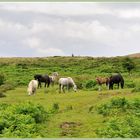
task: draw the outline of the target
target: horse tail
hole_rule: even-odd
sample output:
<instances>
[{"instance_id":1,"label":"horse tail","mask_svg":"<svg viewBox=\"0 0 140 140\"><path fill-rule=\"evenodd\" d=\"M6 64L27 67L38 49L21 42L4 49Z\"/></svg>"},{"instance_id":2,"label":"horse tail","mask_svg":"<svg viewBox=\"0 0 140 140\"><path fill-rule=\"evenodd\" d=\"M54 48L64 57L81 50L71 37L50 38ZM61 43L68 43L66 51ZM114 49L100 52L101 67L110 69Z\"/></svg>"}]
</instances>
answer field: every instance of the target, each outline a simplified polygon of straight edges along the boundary
<instances>
[{"instance_id":1,"label":"horse tail","mask_svg":"<svg viewBox=\"0 0 140 140\"><path fill-rule=\"evenodd\" d=\"M121 87L123 90L124 84L124 80L121 74L119 72L120 78Z\"/></svg>"}]
</instances>

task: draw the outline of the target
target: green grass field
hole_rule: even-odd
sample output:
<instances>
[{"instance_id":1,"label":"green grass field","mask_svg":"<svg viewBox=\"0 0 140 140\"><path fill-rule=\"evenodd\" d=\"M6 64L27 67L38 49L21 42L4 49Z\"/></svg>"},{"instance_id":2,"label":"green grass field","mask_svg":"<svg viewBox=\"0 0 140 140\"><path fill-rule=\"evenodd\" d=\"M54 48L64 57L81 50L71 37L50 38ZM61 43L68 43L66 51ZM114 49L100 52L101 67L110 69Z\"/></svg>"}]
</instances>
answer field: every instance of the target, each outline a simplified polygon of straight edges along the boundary
<instances>
[{"instance_id":1,"label":"green grass field","mask_svg":"<svg viewBox=\"0 0 140 140\"><path fill-rule=\"evenodd\" d=\"M100 104L105 104L111 101L111 99L118 98L124 98L129 101L133 101L135 99L140 99L140 91L138 87L140 80L140 74L138 70L139 66L139 60L134 60L137 66L130 77L127 71L121 67L122 61L118 61L113 58L109 58L104 61L102 59L80 58L66 58L65 60L59 57L59 61L55 58L50 58L49 63L43 59L39 60L35 59L30 59L27 61L23 59L9 60L0 60L2 65L3 65L0 69L0 71L6 75L6 79L5 83L9 83L14 85L14 88L5 92L6 97L0 98L0 102L12 105L15 104L19 104L25 102L31 102L35 104L39 104L43 106L46 111L50 110L55 103L59 106L59 111L50 116L48 121L38 124L40 137L51 137L55 138L64 137L94 138L101 137L95 132L99 129L105 128L107 124L105 122L111 120L108 118L114 117L114 115L108 116L104 116L98 113L97 108ZM57 84L53 87L46 88L42 87L43 88L37 90L37 94L32 96L28 96L27 91L27 87L28 83L32 78L35 73L51 73L51 71L58 71L62 75L66 76L70 76L74 78L77 84L82 83L84 87L75 92L71 90L65 93L59 93ZM114 90L107 90L104 84L102 90L98 92L98 85L87 89L85 86L89 79L94 81L96 76L99 75L103 76L110 75L110 70L109 67L113 67L112 71L111 73L115 73L115 70L120 70L124 77L125 81L125 85L124 89L116 89L116 85ZM118 115L123 118L123 111ZM44 63L44 65L40 66L40 61ZM100 65L99 61L106 64ZM114 66L117 64L118 69L114 68ZM82 64L77 65L78 61ZM124 58L116 58L120 60ZM71 59L74 59L73 63ZM90 65L92 67L86 67ZM128 135L124 137L129 137ZM127 116L127 112L125 115Z\"/></svg>"},{"instance_id":2,"label":"green grass field","mask_svg":"<svg viewBox=\"0 0 140 140\"><path fill-rule=\"evenodd\" d=\"M137 93L133 93L129 92L132 91L127 89L119 90L107 91L107 90L99 92L100 91L84 91L80 90L76 93L72 91L68 93L68 92L64 94L62 92L60 95L56 89L56 93L52 87L44 90L44 88L38 90L36 95L34 96L28 96L26 92L26 87L22 87L20 88L16 88L15 90L11 90L6 93L6 98L1 98L1 102L9 104L16 104L21 102L30 101L34 103L38 103L42 105L46 110L50 108L55 103L59 104L59 112L54 115L54 116L50 118L49 122L47 122L41 126L40 132L43 136L44 137L98 137L95 132L96 128L101 128L103 125L103 117L99 114L97 113L96 108L98 105L106 102L115 97L124 97L127 99L131 100L135 98L140 98L140 96L139 92ZM79 125L76 126L71 128L65 128L63 129L59 126L65 122L74 122ZM89 112L89 108L93 105L93 108L91 112Z\"/></svg>"}]
</instances>

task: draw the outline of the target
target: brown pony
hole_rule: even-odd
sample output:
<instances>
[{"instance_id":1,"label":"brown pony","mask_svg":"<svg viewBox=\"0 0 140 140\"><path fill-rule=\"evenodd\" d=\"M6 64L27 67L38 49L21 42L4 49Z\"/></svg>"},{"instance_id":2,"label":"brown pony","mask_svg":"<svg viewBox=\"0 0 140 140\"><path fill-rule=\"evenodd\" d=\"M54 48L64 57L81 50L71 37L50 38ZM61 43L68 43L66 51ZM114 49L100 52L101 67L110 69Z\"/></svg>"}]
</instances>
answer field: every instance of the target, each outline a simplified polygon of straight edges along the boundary
<instances>
[{"instance_id":1,"label":"brown pony","mask_svg":"<svg viewBox=\"0 0 140 140\"><path fill-rule=\"evenodd\" d=\"M109 84L109 78L105 77L98 77L97 76L96 81L99 86L99 92L101 89L102 84L106 84L107 88Z\"/></svg>"}]
</instances>

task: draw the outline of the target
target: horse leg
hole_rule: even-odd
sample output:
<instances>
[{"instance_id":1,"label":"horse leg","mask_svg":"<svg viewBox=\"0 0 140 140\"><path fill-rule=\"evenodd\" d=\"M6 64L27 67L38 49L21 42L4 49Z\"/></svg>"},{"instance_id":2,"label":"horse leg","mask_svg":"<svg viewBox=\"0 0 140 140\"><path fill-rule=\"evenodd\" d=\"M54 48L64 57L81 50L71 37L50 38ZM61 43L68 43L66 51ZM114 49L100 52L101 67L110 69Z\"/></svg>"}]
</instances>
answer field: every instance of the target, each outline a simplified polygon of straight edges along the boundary
<instances>
[{"instance_id":1,"label":"horse leg","mask_svg":"<svg viewBox=\"0 0 140 140\"><path fill-rule=\"evenodd\" d=\"M100 84L98 90L101 91L101 86Z\"/></svg>"},{"instance_id":2,"label":"horse leg","mask_svg":"<svg viewBox=\"0 0 140 140\"><path fill-rule=\"evenodd\" d=\"M118 84L118 90L119 88L119 82Z\"/></svg>"},{"instance_id":3,"label":"horse leg","mask_svg":"<svg viewBox=\"0 0 140 140\"><path fill-rule=\"evenodd\" d=\"M50 78L47 83L47 87L49 87L51 80L50 82Z\"/></svg>"},{"instance_id":4,"label":"horse leg","mask_svg":"<svg viewBox=\"0 0 140 140\"><path fill-rule=\"evenodd\" d=\"M109 90L113 90L113 84L111 84L113 83L109 84Z\"/></svg>"},{"instance_id":5,"label":"horse leg","mask_svg":"<svg viewBox=\"0 0 140 140\"><path fill-rule=\"evenodd\" d=\"M109 83L107 81L106 84L107 89L109 89Z\"/></svg>"},{"instance_id":6,"label":"horse leg","mask_svg":"<svg viewBox=\"0 0 140 140\"><path fill-rule=\"evenodd\" d=\"M41 89L41 82L39 80L38 89L40 87Z\"/></svg>"},{"instance_id":7,"label":"horse leg","mask_svg":"<svg viewBox=\"0 0 140 140\"><path fill-rule=\"evenodd\" d=\"M62 89L65 94L65 92L64 87L65 86L61 85L61 91Z\"/></svg>"},{"instance_id":8,"label":"horse leg","mask_svg":"<svg viewBox=\"0 0 140 140\"><path fill-rule=\"evenodd\" d=\"M109 85L108 83L107 88L109 91Z\"/></svg>"},{"instance_id":9,"label":"horse leg","mask_svg":"<svg viewBox=\"0 0 140 140\"><path fill-rule=\"evenodd\" d=\"M121 87L123 90L124 82L125 81L122 81L121 83Z\"/></svg>"},{"instance_id":10,"label":"horse leg","mask_svg":"<svg viewBox=\"0 0 140 140\"><path fill-rule=\"evenodd\" d=\"M59 84L59 93L61 93L61 84Z\"/></svg>"},{"instance_id":11,"label":"horse leg","mask_svg":"<svg viewBox=\"0 0 140 140\"><path fill-rule=\"evenodd\" d=\"M67 85L67 91L69 91L69 85Z\"/></svg>"}]
</instances>

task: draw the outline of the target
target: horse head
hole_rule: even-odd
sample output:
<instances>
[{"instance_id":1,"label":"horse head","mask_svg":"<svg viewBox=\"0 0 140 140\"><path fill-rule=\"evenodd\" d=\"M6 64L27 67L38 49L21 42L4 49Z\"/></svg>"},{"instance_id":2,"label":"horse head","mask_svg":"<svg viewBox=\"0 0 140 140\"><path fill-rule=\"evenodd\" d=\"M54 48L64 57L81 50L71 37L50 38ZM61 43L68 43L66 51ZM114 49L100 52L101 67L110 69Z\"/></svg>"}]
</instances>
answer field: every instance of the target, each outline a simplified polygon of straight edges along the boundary
<instances>
[{"instance_id":1,"label":"horse head","mask_svg":"<svg viewBox=\"0 0 140 140\"><path fill-rule=\"evenodd\" d=\"M73 89L76 93L77 90L77 88L76 84L74 84Z\"/></svg>"},{"instance_id":2,"label":"horse head","mask_svg":"<svg viewBox=\"0 0 140 140\"><path fill-rule=\"evenodd\" d=\"M35 76L34 74L34 79L37 80L38 80L43 76L40 74L36 74Z\"/></svg>"}]
</instances>

